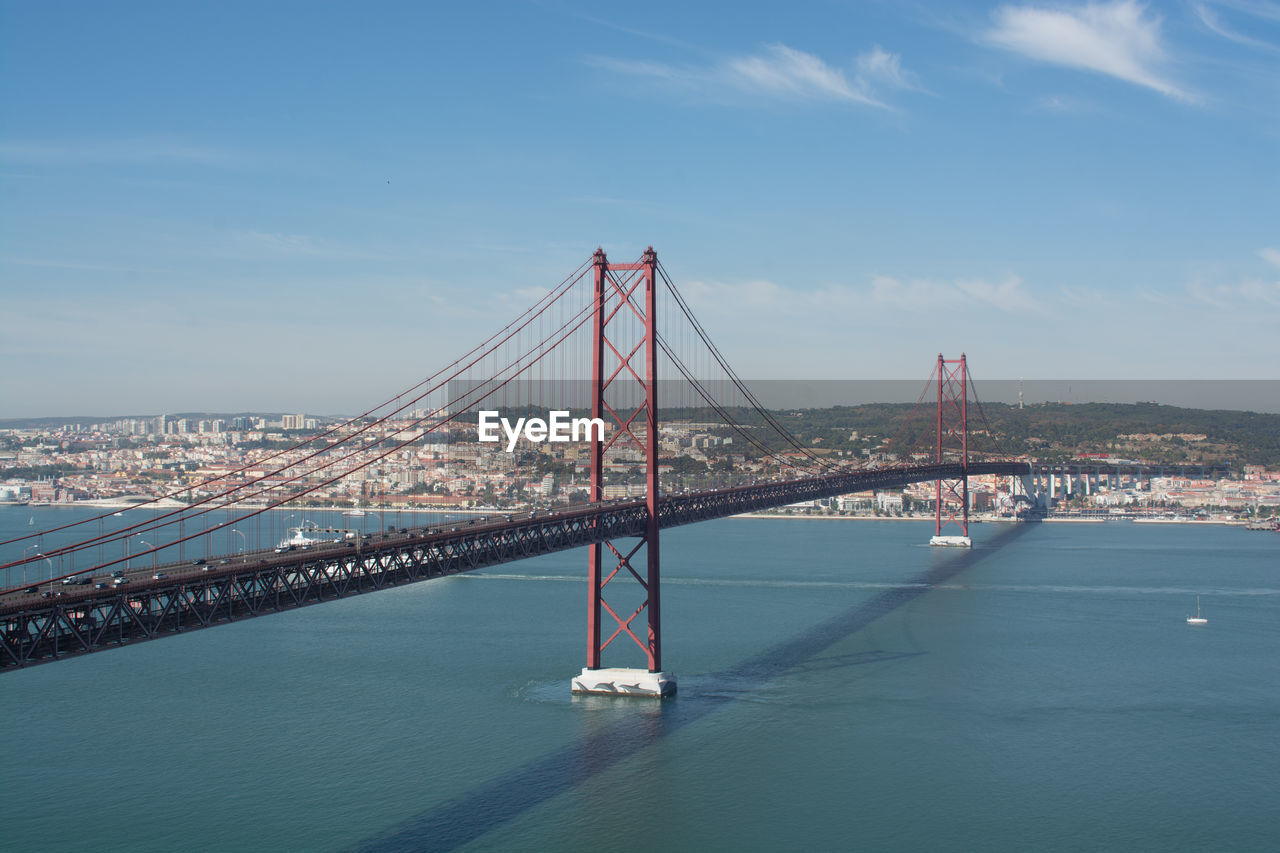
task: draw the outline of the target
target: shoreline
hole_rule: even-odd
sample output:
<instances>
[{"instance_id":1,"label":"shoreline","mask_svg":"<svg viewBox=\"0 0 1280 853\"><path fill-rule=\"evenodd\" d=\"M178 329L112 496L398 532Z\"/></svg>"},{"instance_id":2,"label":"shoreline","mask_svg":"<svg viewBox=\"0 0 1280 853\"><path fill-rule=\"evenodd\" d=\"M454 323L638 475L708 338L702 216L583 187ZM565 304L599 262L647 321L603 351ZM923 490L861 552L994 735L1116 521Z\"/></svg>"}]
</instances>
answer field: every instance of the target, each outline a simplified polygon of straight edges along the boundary
<instances>
[{"instance_id":1,"label":"shoreline","mask_svg":"<svg viewBox=\"0 0 1280 853\"><path fill-rule=\"evenodd\" d=\"M1234 520L1204 519L1189 520L1165 519L1120 519L1061 517L1049 517L1032 520L1019 520L1004 518L971 518L969 523L998 524L1027 523L1069 524L1138 523L1145 524L1193 525L1211 525L1235 527L1243 527L1249 522ZM738 519L813 520L820 521L874 521L931 523L936 520L932 517L919 516L913 517L878 516L789 515L756 512L739 514L728 517Z\"/></svg>"},{"instance_id":2,"label":"shoreline","mask_svg":"<svg viewBox=\"0 0 1280 853\"><path fill-rule=\"evenodd\" d=\"M836 521L881 521L904 522L933 522L934 518L921 516L905 517L868 516L858 515L848 516L800 514L790 515L756 512L749 512L728 516L735 519L770 519L793 520Z\"/></svg>"}]
</instances>

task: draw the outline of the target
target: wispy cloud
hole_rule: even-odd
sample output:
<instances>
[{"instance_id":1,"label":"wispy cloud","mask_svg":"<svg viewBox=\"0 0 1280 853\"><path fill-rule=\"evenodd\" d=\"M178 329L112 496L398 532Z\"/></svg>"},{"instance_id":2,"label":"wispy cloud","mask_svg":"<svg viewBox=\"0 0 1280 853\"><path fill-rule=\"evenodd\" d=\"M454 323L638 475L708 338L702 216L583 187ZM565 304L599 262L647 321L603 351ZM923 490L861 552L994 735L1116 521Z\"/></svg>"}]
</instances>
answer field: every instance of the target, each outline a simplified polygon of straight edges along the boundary
<instances>
[{"instance_id":1,"label":"wispy cloud","mask_svg":"<svg viewBox=\"0 0 1280 853\"><path fill-rule=\"evenodd\" d=\"M1241 45L1272 51L1280 50L1276 45L1239 32L1223 23L1216 10L1206 3L1193 3L1192 8L1203 25L1213 33ZM1270 4L1244 4L1243 11L1247 14L1265 19L1280 20L1280 5Z\"/></svg>"},{"instance_id":2,"label":"wispy cloud","mask_svg":"<svg viewBox=\"0 0 1280 853\"><path fill-rule=\"evenodd\" d=\"M1198 100L1196 96L1177 85L1164 72L1169 60L1162 42L1160 17L1146 14L1145 7L1131 0L1116 0L1108 3L1092 3L1076 7L1043 8L1030 6L1002 6L994 12L994 26L983 34L983 41L1037 61L1104 74L1190 103Z\"/></svg>"},{"instance_id":3,"label":"wispy cloud","mask_svg":"<svg viewBox=\"0 0 1280 853\"><path fill-rule=\"evenodd\" d=\"M860 77L868 83L884 85L892 88L919 91L926 91L919 81L916 75L903 69L901 65L901 57L897 54L889 52L877 45L870 50L858 56L857 63Z\"/></svg>"},{"instance_id":4,"label":"wispy cloud","mask_svg":"<svg viewBox=\"0 0 1280 853\"><path fill-rule=\"evenodd\" d=\"M1215 5L1228 7L1253 17L1270 22L1280 22L1280 3L1275 0L1215 0Z\"/></svg>"},{"instance_id":5,"label":"wispy cloud","mask_svg":"<svg viewBox=\"0 0 1280 853\"><path fill-rule=\"evenodd\" d=\"M886 106L870 94L870 87L862 77L849 78L842 69L832 67L816 56L779 44L769 46L765 54L729 60L726 67L730 81L746 90L786 98L846 101L879 107Z\"/></svg>"},{"instance_id":6,"label":"wispy cloud","mask_svg":"<svg viewBox=\"0 0 1280 853\"><path fill-rule=\"evenodd\" d=\"M1188 315L1204 317L1214 314L1247 323L1272 322L1280 316L1280 274L1264 268L1260 276L1252 272L1242 274L1217 271L1193 275L1181 288L1172 288L1162 295L1161 302L1178 308ZM1257 250L1256 255L1276 270L1280 270L1280 250L1268 247ZM1216 310L1205 312L1206 306Z\"/></svg>"},{"instance_id":7,"label":"wispy cloud","mask_svg":"<svg viewBox=\"0 0 1280 853\"><path fill-rule=\"evenodd\" d=\"M1024 288L1022 279L1017 276L1008 276L997 282L981 279L959 279L951 281L920 279L902 279L880 275L873 278L870 296L876 302L910 310L954 308L966 305L979 304L1008 313L1035 313L1044 309Z\"/></svg>"},{"instance_id":8,"label":"wispy cloud","mask_svg":"<svg viewBox=\"0 0 1280 853\"><path fill-rule=\"evenodd\" d=\"M680 40L664 34L625 25L590 15L585 14L576 16L583 20L602 26L611 30L644 39L685 49L697 49L696 45Z\"/></svg>"},{"instance_id":9,"label":"wispy cloud","mask_svg":"<svg viewBox=\"0 0 1280 853\"><path fill-rule=\"evenodd\" d=\"M598 56L589 56L584 60L588 65L623 75L645 78L650 78L686 87L705 86L710 76L707 68L683 67L652 61L620 59L614 57Z\"/></svg>"},{"instance_id":10,"label":"wispy cloud","mask_svg":"<svg viewBox=\"0 0 1280 853\"><path fill-rule=\"evenodd\" d=\"M1056 94L1037 97L1033 103L1035 109L1043 112L1065 114L1077 114L1095 111L1096 107L1089 102L1069 95Z\"/></svg>"},{"instance_id":11,"label":"wispy cloud","mask_svg":"<svg viewBox=\"0 0 1280 853\"><path fill-rule=\"evenodd\" d=\"M877 46L857 58L852 68L846 69L829 63L817 56L782 44L772 44L755 54L728 58L710 65L676 65L658 62L623 60L607 57L588 57L588 64L620 74L648 79L706 97L724 97L728 95L746 95L783 101L844 103L891 110L878 94L876 89L883 88L924 91L914 74L902 68L900 57Z\"/></svg>"},{"instance_id":12,"label":"wispy cloud","mask_svg":"<svg viewBox=\"0 0 1280 853\"><path fill-rule=\"evenodd\" d=\"M1260 308L1280 308L1280 281L1266 282L1259 279L1246 279L1238 282L1216 283L1194 282L1188 286L1188 292L1194 300L1221 309L1253 314Z\"/></svg>"},{"instance_id":13,"label":"wispy cloud","mask_svg":"<svg viewBox=\"0 0 1280 853\"><path fill-rule=\"evenodd\" d=\"M38 164L128 164L173 163L220 167L240 166L248 160L243 154L224 149L197 144L149 139L120 139L116 140L85 140L76 142L56 141L0 141L0 160Z\"/></svg>"}]
</instances>

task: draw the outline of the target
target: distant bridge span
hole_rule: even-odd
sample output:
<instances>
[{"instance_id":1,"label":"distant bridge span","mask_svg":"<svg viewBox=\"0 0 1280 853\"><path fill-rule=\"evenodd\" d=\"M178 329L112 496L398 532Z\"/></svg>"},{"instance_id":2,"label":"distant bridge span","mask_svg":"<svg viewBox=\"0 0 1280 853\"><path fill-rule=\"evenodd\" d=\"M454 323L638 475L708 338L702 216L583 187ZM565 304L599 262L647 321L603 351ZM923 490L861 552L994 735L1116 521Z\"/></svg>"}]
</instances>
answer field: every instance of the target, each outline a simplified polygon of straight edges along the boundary
<instances>
[{"instance_id":1,"label":"distant bridge span","mask_svg":"<svg viewBox=\"0 0 1280 853\"><path fill-rule=\"evenodd\" d=\"M304 550L279 553L269 550L209 559L205 565L171 564L128 572L129 582L102 591L91 586L62 586L63 594L49 598L24 592L8 594L0 604L0 670L10 670L388 588L540 555L643 534L650 522L646 499L586 504L551 513L498 516L497 520L408 529L369 540L321 545ZM898 488L912 483L986 475L1029 475L1030 465L1018 462L971 462L865 470L663 497L658 500L658 527L667 528L800 502L873 489ZM158 570L169 577L157 580L151 576Z\"/></svg>"}]
</instances>

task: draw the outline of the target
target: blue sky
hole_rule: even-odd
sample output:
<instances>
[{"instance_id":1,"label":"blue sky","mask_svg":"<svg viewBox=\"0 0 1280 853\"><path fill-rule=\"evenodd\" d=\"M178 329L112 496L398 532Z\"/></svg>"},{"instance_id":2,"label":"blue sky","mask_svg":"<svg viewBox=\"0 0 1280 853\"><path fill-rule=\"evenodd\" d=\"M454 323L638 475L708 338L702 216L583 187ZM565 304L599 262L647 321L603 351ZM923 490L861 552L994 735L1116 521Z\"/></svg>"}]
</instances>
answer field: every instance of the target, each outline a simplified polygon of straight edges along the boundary
<instances>
[{"instance_id":1,"label":"blue sky","mask_svg":"<svg viewBox=\"0 0 1280 853\"><path fill-rule=\"evenodd\" d=\"M1173 3L359 3L0 3L0 286L6 319L0 343L0 417L205 410L353 411L430 373L505 323L537 289L553 286L597 246L626 259L651 244L741 375L774 378L926 378L937 353L967 352L976 378L1280 378L1280 3L1261 0Z\"/></svg>"}]
</instances>

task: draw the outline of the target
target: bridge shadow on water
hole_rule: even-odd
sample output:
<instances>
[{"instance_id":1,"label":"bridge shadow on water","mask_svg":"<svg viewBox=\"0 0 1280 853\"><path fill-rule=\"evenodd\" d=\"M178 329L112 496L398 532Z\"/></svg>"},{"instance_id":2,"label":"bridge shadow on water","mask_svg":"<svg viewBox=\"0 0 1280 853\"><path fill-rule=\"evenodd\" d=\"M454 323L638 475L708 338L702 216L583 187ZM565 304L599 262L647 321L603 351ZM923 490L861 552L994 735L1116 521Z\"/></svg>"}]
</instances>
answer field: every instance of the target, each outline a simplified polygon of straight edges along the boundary
<instances>
[{"instance_id":1,"label":"bridge shadow on water","mask_svg":"<svg viewBox=\"0 0 1280 853\"><path fill-rule=\"evenodd\" d=\"M629 700L652 702L652 712L631 714L585 735L582 739L500 776L489 783L439 805L357 845L354 849L371 853L398 853L402 851L442 851L455 849L567 791L662 739L730 704L746 698L769 681L806 664L828 648L969 569L1027 533L1034 525L1016 524L985 540L980 548L948 554L938 565L899 586L885 591L791 639L729 669L706 676L707 681L730 689L713 689L693 695L682 695L673 700ZM898 654L873 653L809 664L814 667L835 669L914 656L921 652ZM620 701L605 697L601 701Z\"/></svg>"}]
</instances>

